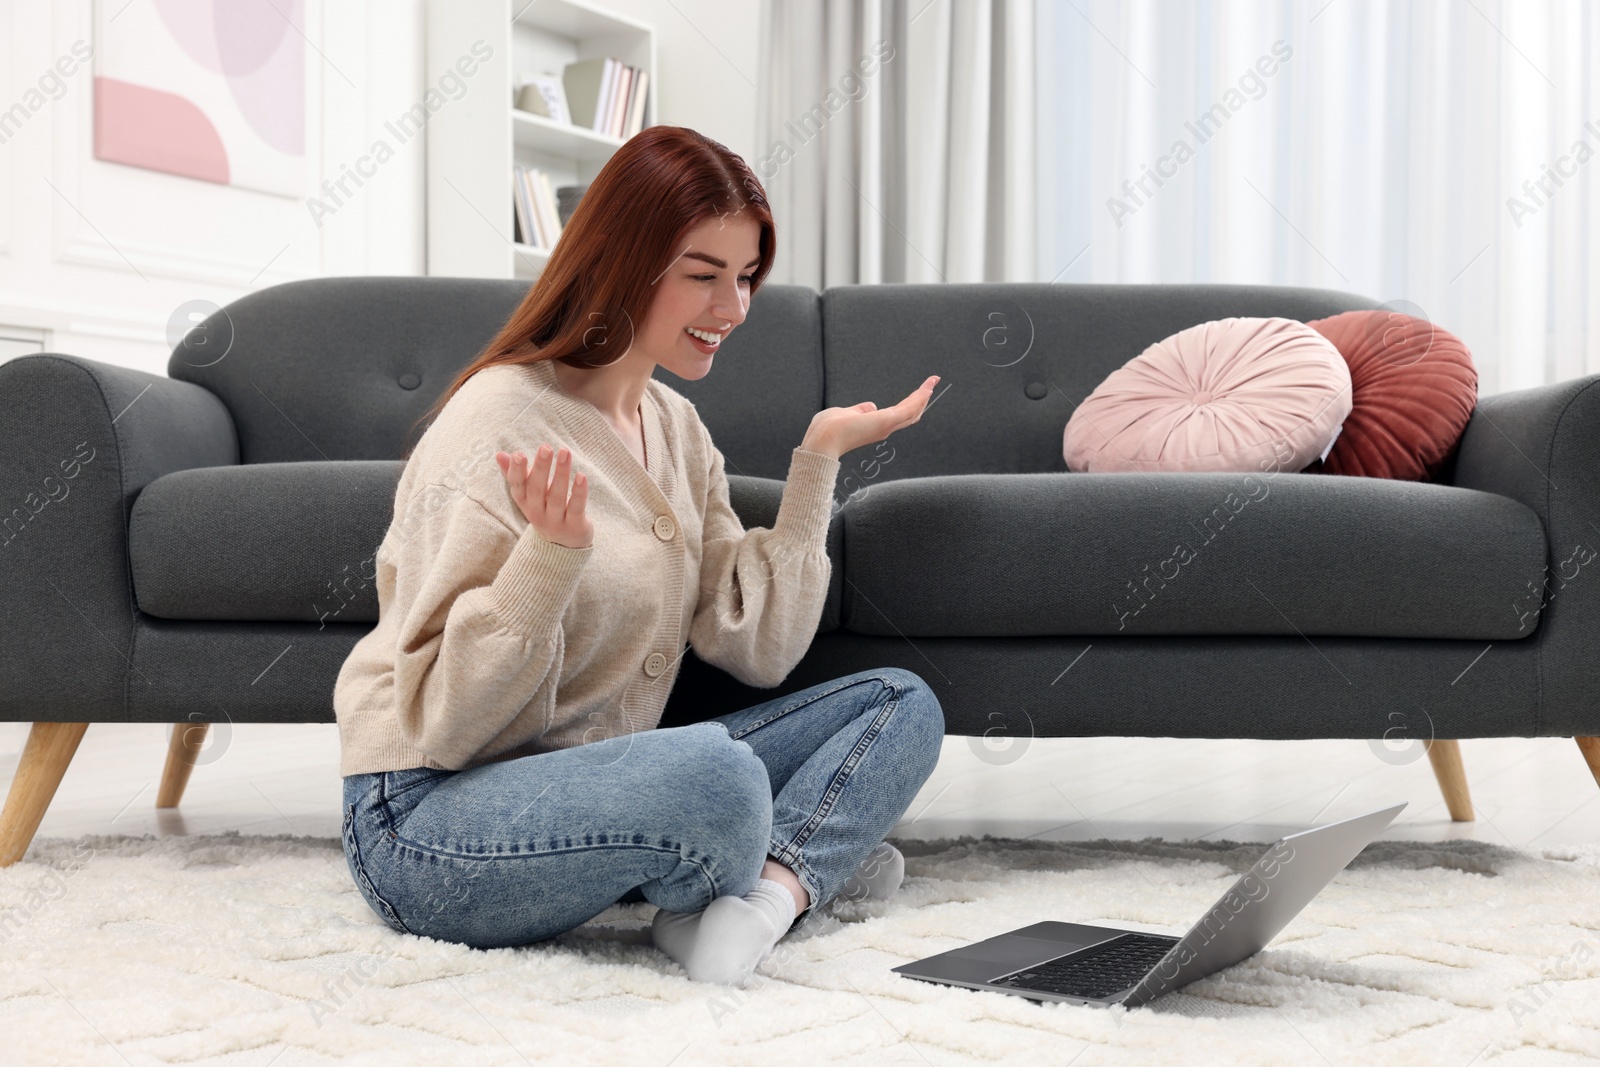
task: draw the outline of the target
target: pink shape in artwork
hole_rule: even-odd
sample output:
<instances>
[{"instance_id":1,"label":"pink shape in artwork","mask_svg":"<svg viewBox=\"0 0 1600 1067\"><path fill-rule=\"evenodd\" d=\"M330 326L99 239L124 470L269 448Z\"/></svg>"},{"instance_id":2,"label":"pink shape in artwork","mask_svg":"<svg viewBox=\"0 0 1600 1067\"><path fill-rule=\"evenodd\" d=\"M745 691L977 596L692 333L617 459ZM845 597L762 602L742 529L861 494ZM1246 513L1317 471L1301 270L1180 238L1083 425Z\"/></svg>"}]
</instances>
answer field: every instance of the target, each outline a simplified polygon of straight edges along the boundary
<instances>
[{"instance_id":1,"label":"pink shape in artwork","mask_svg":"<svg viewBox=\"0 0 1600 1067\"><path fill-rule=\"evenodd\" d=\"M237 0L153 0L155 9L172 37L188 55L212 72L235 76L251 73L263 66L289 36L300 16L298 0L272 2Z\"/></svg>"},{"instance_id":2,"label":"pink shape in artwork","mask_svg":"<svg viewBox=\"0 0 1600 1067\"><path fill-rule=\"evenodd\" d=\"M288 155L303 156L305 152L305 66L306 44L303 38L296 36L282 41L263 62L249 70L230 71L227 81L233 98L252 130L271 147ZM252 37L243 13L249 5L237 5L236 0L225 15L218 10L218 37L224 63L230 63L241 48L240 40ZM296 0L283 4L292 16L298 14ZM279 18L279 26L287 25Z\"/></svg>"},{"instance_id":3,"label":"pink shape in artwork","mask_svg":"<svg viewBox=\"0 0 1600 1067\"><path fill-rule=\"evenodd\" d=\"M94 153L96 158L227 185L230 172L226 150L215 126L194 104L181 96L102 76L95 78Z\"/></svg>"},{"instance_id":4,"label":"pink shape in artwork","mask_svg":"<svg viewBox=\"0 0 1600 1067\"><path fill-rule=\"evenodd\" d=\"M172 37L189 56L211 72L223 75L233 98L251 129L266 143L284 154L303 155L305 151L304 80L305 40L297 25L305 20L301 0L154 0L155 8Z\"/></svg>"}]
</instances>

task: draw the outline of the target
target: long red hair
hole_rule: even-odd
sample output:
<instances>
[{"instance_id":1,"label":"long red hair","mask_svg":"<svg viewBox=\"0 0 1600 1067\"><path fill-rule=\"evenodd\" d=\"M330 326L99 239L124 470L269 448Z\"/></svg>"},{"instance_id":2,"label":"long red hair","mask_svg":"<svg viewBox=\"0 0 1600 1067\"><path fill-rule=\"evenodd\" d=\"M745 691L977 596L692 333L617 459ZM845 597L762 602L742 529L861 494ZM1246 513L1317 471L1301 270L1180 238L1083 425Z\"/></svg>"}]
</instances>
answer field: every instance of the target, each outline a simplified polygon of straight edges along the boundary
<instances>
[{"instance_id":1,"label":"long red hair","mask_svg":"<svg viewBox=\"0 0 1600 1067\"><path fill-rule=\"evenodd\" d=\"M539 276L497 335L463 368L417 423L431 422L466 381L485 367L559 359L571 366L599 367L621 359L654 294L654 284L680 254L686 233L705 219L746 212L760 224L759 261L749 285L752 297L772 269L776 231L763 185L742 158L725 146L689 128L659 125L641 130L612 155L583 194Z\"/></svg>"}]
</instances>

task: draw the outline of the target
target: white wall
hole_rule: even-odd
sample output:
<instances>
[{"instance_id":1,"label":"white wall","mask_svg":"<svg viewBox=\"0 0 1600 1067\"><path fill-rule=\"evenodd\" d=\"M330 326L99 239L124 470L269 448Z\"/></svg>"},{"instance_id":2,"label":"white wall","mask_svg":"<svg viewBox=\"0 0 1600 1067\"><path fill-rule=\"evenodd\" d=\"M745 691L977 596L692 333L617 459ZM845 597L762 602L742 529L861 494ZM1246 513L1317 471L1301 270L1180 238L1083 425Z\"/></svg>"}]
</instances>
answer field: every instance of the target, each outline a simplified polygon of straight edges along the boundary
<instances>
[{"instance_id":1,"label":"white wall","mask_svg":"<svg viewBox=\"0 0 1600 1067\"><path fill-rule=\"evenodd\" d=\"M0 0L0 112L12 109L14 122L0 131L0 215L0 361L37 347L164 374L171 349L169 319L181 306L199 299L223 306L251 291L287 281L318 276L424 273L424 147L422 137L407 142L337 213L316 223L305 204L316 188L366 151L388 121L421 99L424 82L423 0L306 0L308 181L304 196L292 199L93 159L92 63L77 63L72 44L93 41L93 0L28 3ZM657 27L659 122L695 127L750 158L754 157L759 0L592 0ZM49 74L70 69L63 91L51 98Z\"/></svg>"}]
</instances>

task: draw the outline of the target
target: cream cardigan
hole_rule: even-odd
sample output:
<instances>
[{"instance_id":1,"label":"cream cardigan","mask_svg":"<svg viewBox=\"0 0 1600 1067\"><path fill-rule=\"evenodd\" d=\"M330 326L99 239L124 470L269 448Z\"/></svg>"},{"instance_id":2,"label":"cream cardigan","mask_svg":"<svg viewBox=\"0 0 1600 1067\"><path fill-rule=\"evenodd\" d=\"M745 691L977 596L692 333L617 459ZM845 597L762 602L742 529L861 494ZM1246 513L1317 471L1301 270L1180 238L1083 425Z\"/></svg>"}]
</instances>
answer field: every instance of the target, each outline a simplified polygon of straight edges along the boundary
<instances>
[{"instance_id":1,"label":"cream cardigan","mask_svg":"<svg viewBox=\"0 0 1600 1067\"><path fill-rule=\"evenodd\" d=\"M730 506L723 458L687 397L651 378L642 405L647 471L596 407L562 390L548 361L528 366L494 366L476 374L452 397L418 443L399 480L393 519L375 558L380 620L355 646L339 672L333 697L341 744L340 775L422 767L457 770L655 728L687 647L752 687L776 687L806 653L818 625L831 575L826 541L839 458L796 447L774 527L745 530ZM493 454L521 449L531 456L543 443L572 449L573 469L587 474L594 543L580 550L551 543L529 524L510 494Z\"/></svg>"}]
</instances>

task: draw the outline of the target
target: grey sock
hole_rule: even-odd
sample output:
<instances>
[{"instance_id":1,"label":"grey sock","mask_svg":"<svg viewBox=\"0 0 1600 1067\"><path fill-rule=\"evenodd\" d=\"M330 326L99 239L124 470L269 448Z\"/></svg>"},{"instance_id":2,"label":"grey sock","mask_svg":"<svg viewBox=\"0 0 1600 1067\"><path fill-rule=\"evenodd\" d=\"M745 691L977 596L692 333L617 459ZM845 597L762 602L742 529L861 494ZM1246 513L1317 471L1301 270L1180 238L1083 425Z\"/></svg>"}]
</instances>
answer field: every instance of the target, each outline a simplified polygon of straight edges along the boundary
<instances>
[{"instance_id":1,"label":"grey sock","mask_svg":"<svg viewBox=\"0 0 1600 1067\"><path fill-rule=\"evenodd\" d=\"M657 947L682 965L692 980L741 985L770 954L795 918L795 899L788 889L776 881L762 878L751 892L742 897L724 896L716 898L701 912L683 914L659 909L652 922L652 938Z\"/></svg>"},{"instance_id":2,"label":"grey sock","mask_svg":"<svg viewBox=\"0 0 1600 1067\"><path fill-rule=\"evenodd\" d=\"M903 882L904 862L902 854L891 844L886 841L879 844L861 863L845 884L839 895L842 900L853 901L886 899L895 893Z\"/></svg>"}]
</instances>

